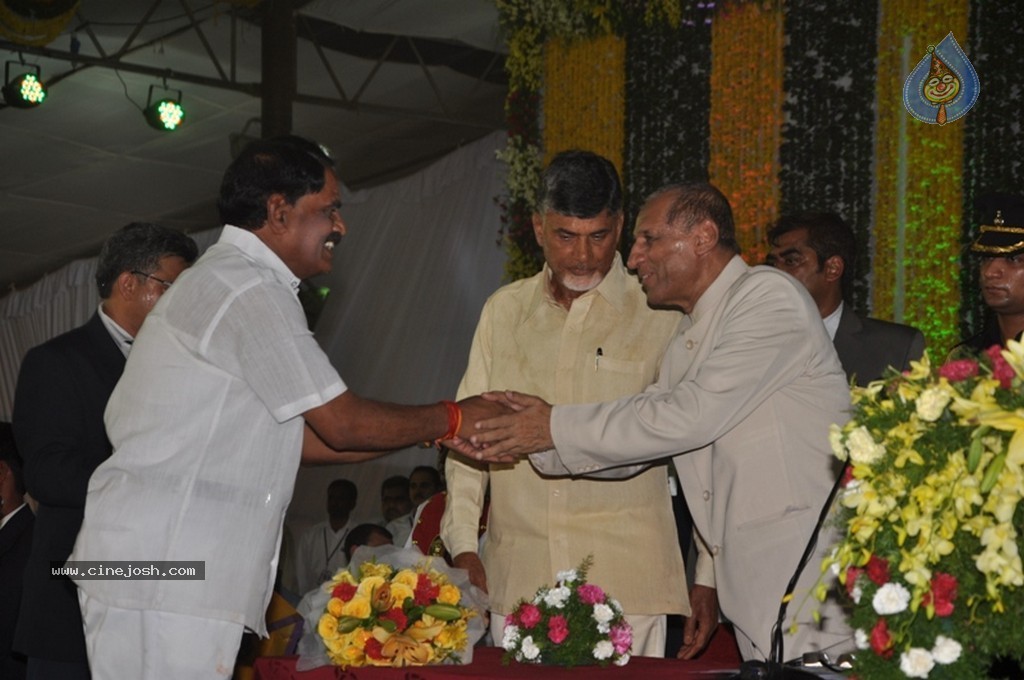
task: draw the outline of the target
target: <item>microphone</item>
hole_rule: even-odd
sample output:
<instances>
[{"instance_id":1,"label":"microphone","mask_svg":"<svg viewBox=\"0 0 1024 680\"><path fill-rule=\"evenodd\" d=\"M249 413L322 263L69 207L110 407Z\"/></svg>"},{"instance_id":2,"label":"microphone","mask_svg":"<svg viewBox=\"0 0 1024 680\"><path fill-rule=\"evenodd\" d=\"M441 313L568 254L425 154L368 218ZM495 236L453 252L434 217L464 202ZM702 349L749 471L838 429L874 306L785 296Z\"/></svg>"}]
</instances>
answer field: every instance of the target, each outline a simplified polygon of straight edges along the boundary
<instances>
[{"instance_id":1,"label":"microphone","mask_svg":"<svg viewBox=\"0 0 1024 680\"><path fill-rule=\"evenodd\" d=\"M733 676L730 680L820 680L821 676L813 672L794 666L784 665L784 624L786 612L799 578L814 552L820 532L825 522L840 487L849 463L848 459L843 464L827 499L822 508L807 545L787 586L785 594L781 601L779 612L772 630L772 645L768 660L747 660L742 663L738 674Z\"/></svg>"}]
</instances>

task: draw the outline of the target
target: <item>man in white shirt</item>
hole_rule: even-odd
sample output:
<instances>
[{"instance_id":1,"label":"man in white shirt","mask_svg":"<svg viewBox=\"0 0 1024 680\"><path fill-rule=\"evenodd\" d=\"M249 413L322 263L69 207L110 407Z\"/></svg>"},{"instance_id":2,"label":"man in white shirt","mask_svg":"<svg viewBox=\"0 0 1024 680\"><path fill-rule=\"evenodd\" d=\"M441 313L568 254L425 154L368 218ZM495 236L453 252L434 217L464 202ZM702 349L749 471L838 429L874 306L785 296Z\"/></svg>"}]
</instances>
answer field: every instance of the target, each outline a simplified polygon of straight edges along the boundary
<instances>
[{"instance_id":1,"label":"man in white shirt","mask_svg":"<svg viewBox=\"0 0 1024 680\"><path fill-rule=\"evenodd\" d=\"M320 145L295 136L253 142L228 166L217 203L225 226L220 238L157 305L134 344L131 357L106 409L105 422L115 452L90 479L84 522L71 559L78 561L152 560L202 562L203 580L93 580L78 576L90 666L95 680L134 678L229 678L244 628L266 635L264 613L272 593L283 523L299 463L334 463L362 460L422 441L451 438L461 426L489 408L479 400L418 406L397 405L364 399L348 389L309 331L297 293L300 280L330 270L335 248L347 230L340 214L340 188L332 159Z\"/></svg>"},{"instance_id":2,"label":"man in white shirt","mask_svg":"<svg viewBox=\"0 0 1024 680\"><path fill-rule=\"evenodd\" d=\"M354 483L346 479L336 479L328 486L326 507L328 519L318 523L307 529L300 540L297 552L296 576L300 595L310 591L329 579L339 570L347 566L347 558L344 549L345 540L352 527L351 514L355 507L358 499L358 489Z\"/></svg>"}]
</instances>

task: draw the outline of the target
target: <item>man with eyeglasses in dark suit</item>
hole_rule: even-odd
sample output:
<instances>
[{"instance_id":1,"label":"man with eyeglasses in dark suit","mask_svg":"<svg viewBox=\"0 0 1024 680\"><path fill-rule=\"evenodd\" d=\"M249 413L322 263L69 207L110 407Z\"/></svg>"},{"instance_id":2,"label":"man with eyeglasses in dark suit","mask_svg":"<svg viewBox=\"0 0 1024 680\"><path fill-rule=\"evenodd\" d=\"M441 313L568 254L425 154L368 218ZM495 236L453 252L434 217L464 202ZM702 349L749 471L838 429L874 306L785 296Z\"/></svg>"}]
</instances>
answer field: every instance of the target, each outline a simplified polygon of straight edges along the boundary
<instances>
[{"instance_id":1,"label":"man with eyeglasses in dark suit","mask_svg":"<svg viewBox=\"0 0 1024 680\"><path fill-rule=\"evenodd\" d=\"M103 421L105 405L123 370L133 340L150 310L182 271L197 259L198 248L191 238L175 230L148 223L131 223L115 232L103 246L97 264L96 280L101 303L87 323L30 350L22 362L14 401L13 426L18 448L24 459L26 487L39 504L32 550L25 574L24 594L13 647L28 657L28 679L80 680L90 677L76 586L69 578L51 578L51 562L63 563L71 552L82 521L88 481L94 469L112 453Z\"/></svg>"}]
</instances>

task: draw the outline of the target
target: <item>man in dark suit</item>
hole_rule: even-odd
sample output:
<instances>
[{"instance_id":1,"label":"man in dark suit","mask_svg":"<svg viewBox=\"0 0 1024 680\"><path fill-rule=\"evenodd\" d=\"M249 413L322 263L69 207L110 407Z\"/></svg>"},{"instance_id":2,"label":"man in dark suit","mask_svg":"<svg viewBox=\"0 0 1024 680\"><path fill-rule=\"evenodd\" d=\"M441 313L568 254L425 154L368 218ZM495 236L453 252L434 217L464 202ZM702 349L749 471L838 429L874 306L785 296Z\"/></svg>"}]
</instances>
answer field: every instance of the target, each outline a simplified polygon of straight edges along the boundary
<instances>
[{"instance_id":1,"label":"man in dark suit","mask_svg":"<svg viewBox=\"0 0 1024 680\"><path fill-rule=\"evenodd\" d=\"M21 600L23 572L31 550L34 516L24 499L25 489L20 458L16 452L10 423L0 423L0 678L7 680L24 680L26 671L26 658L12 651L14 632Z\"/></svg>"},{"instance_id":2,"label":"man in dark suit","mask_svg":"<svg viewBox=\"0 0 1024 680\"><path fill-rule=\"evenodd\" d=\"M76 587L68 578L51 579L50 562L62 563L70 554L81 524L88 480L94 469L112 453L103 422L105 405L122 372L133 339L152 307L177 276L197 258L197 245L185 234L152 224L132 223L115 232L105 243L98 259L96 278L102 303L87 323L30 350L24 358L17 383L13 413L14 434L25 463L26 487L39 504L32 552L25 572L23 602L15 636L15 649L28 656L28 678L71 680L90 677Z\"/></svg>"},{"instance_id":3,"label":"man in dark suit","mask_svg":"<svg viewBox=\"0 0 1024 680\"><path fill-rule=\"evenodd\" d=\"M848 379L862 386L881 377L888 366L903 370L909 368L910 361L920 359L924 351L924 338L921 332L911 326L860 316L843 301L855 273L856 245L852 229L834 212L803 212L782 216L767 235L771 248L766 263L790 274L808 289L818 308Z\"/></svg>"}]
</instances>

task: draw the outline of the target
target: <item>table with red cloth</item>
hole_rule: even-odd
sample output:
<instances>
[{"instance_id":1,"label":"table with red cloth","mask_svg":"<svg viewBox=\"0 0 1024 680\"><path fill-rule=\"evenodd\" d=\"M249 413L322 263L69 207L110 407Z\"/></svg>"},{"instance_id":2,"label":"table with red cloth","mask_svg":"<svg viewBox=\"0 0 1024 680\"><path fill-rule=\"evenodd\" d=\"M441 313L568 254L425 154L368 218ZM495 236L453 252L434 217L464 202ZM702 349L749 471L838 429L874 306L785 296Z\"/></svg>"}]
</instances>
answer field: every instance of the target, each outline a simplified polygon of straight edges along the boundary
<instances>
[{"instance_id":1,"label":"table with red cloth","mask_svg":"<svg viewBox=\"0 0 1024 680\"><path fill-rule=\"evenodd\" d=\"M297 657L261 657L254 661L254 680L439 680L447 678L475 678L479 680L530 677L539 680L590 680L594 678L642 678L646 680L708 680L727 677L737 671L740 661L732 634L724 627L720 627L708 647L698 659L691 661L645 657L633 657L625 667L610 666L603 668L595 666L564 667L515 663L504 666L501 661L504 650L493 647L478 647L474 649L473 663L465 665L445 665L402 668L382 668L364 667L343 669L327 666L301 672L295 670Z\"/></svg>"},{"instance_id":2,"label":"table with red cloth","mask_svg":"<svg viewBox=\"0 0 1024 680\"><path fill-rule=\"evenodd\" d=\"M708 680L727 677L738 669L738 664L700 659L691 661L645 657L633 657L625 667L580 666L571 668L511 662L507 667L501 663L503 649L492 647L475 648L473 663L465 665L445 665L398 668L360 667L343 670L336 667L321 667L302 672L295 670L297 657L263 657L256 660L254 666L255 680L438 680L446 678L475 678L480 680L530 677L539 680L589 680L593 678L641 678L652 680Z\"/></svg>"}]
</instances>

